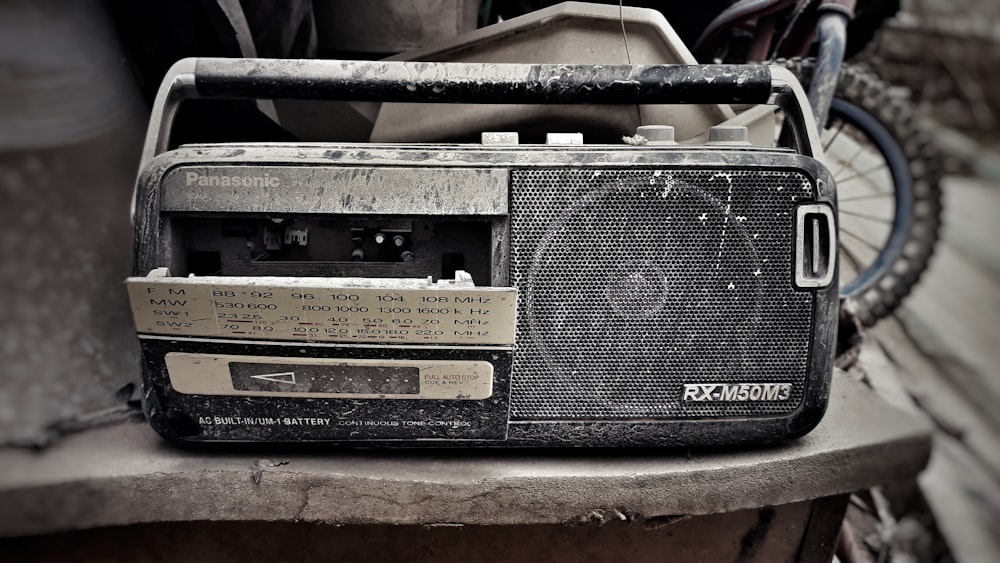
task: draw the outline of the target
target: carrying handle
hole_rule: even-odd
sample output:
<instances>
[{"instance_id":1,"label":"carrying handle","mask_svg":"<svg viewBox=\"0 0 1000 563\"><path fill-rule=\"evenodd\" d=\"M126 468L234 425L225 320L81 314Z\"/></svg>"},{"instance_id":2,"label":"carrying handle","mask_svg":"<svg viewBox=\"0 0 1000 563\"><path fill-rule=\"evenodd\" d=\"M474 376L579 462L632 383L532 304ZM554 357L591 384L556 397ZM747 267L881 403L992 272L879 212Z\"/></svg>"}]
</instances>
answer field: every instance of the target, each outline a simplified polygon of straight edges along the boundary
<instances>
[{"instance_id":1,"label":"carrying handle","mask_svg":"<svg viewBox=\"0 0 1000 563\"><path fill-rule=\"evenodd\" d=\"M502 104L775 104L783 109L791 125L799 153L815 157L821 149L805 93L788 69L763 65L580 65L410 62L396 61L365 61L190 58L176 62L167 73L154 102L140 167L141 171L151 158L166 150L178 105L185 99L205 98L244 99L274 99L287 98L355 101Z\"/></svg>"}]
</instances>

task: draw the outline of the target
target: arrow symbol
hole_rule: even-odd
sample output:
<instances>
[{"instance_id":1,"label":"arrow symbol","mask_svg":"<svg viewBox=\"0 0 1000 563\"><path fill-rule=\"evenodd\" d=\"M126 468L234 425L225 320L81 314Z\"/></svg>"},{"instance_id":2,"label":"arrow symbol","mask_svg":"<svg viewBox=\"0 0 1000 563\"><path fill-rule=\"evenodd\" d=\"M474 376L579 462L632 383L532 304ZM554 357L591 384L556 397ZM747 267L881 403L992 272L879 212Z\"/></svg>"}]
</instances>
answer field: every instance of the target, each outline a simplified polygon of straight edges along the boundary
<instances>
[{"instance_id":1,"label":"arrow symbol","mask_svg":"<svg viewBox=\"0 0 1000 563\"><path fill-rule=\"evenodd\" d=\"M251 378L286 384L290 384L294 385L296 383L295 378L295 372L278 372L280 373L275 373L256 375L250 375Z\"/></svg>"}]
</instances>

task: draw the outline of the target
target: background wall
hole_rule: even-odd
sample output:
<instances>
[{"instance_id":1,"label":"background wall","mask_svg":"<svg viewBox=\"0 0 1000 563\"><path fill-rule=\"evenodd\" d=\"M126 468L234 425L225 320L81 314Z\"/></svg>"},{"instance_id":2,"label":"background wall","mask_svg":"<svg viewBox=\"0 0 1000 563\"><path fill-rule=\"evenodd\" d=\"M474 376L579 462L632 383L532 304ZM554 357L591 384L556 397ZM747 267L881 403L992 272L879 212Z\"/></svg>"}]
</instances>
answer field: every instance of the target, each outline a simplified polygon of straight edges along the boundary
<instances>
[{"instance_id":1,"label":"background wall","mask_svg":"<svg viewBox=\"0 0 1000 563\"><path fill-rule=\"evenodd\" d=\"M915 101L920 103L925 113L941 124L958 129L996 149L1000 147L1000 75L1000 2L977 0L902 0L902 12L877 37L862 55L887 81L908 87Z\"/></svg>"}]
</instances>

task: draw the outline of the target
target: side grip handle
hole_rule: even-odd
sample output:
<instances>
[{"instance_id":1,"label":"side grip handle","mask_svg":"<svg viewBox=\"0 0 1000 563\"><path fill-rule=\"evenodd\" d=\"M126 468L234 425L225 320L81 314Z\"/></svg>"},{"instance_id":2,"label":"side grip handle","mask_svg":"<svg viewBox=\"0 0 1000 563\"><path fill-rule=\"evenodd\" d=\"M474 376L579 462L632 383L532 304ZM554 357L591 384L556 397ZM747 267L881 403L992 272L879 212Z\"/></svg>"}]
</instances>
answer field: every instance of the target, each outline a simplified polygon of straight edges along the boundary
<instances>
[{"instance_id":1,"label":"side grip handle","mask_svg":"<svg viewBox=\"0 0 1000 563\"><path fill-rule=\"evenodd\" d=\"M796 210L795 281L795 286L803 288L816 288L827 287L833 282L837 269L837 227L833 209L829 204L801 204Z\"/></svg>"}]
</instances>

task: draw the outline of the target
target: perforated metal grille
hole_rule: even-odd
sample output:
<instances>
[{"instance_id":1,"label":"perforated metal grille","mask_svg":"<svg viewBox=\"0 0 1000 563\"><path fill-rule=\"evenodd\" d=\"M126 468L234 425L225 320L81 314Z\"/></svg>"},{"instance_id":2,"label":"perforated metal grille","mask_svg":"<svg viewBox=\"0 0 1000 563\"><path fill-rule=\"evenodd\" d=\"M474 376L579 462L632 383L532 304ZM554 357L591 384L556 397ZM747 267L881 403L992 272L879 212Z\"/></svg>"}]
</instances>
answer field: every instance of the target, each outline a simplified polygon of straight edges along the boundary
<instances>
[{"instance_id":1,"label":"perforated metal grille","mask_svg":"<svg viewBox=\"0 0 1000 563\"><path fill-rule=\"evenodd\" d=\"M813 295L793 287L794 206L813 197L810 182L801 172L754 169L696 170L639 170L531 169L512 172L511 280L520 290L518 337L512 386L512 418L524 420L585 419L690 418L783 414L792 411L801 401L808 363ZM683 383L793 383L790 400L754 402L682 402Z\"/></svg>"}]
</instances>

